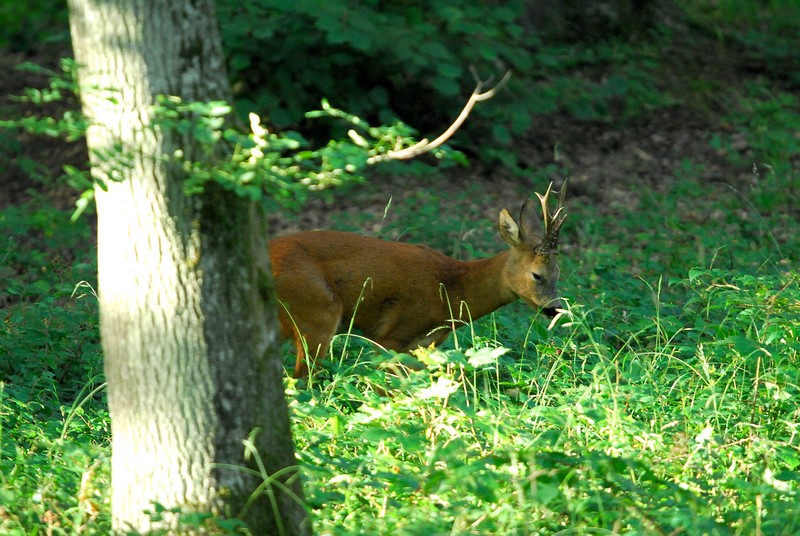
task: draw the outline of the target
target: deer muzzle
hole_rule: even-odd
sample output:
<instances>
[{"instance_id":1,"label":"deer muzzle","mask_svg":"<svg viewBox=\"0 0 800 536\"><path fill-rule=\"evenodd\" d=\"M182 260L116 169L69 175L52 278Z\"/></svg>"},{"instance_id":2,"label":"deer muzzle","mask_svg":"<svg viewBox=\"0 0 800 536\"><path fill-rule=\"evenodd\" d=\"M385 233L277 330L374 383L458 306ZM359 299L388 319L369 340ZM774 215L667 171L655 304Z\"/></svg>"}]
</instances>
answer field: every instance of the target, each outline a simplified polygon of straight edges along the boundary
<instances>
[{"instance_id":1,"label":"deer muzzle","mask_svg":"<svg viewBox=\"0 0 800 536\"><path fill-rule=\"evenodd\" d=\"M547 317L551 318L555 317L558 312L561 308L562 304L560 299L556 298L556 299L550 301L546 306L541 308L541 310Z\"/></svg>"}]
</instances>

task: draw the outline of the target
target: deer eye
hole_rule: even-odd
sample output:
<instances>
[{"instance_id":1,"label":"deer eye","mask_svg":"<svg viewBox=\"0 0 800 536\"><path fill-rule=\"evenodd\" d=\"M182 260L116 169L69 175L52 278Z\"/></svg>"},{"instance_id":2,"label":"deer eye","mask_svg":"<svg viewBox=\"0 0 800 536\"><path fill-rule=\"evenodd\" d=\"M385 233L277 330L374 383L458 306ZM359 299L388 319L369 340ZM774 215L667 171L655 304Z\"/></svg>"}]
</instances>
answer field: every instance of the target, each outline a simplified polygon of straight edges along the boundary
<instances>
[{"instance_id":1,"label":"deer eye","mask_svg":"<svg viewBox=\"0 0 800 536\"><path fill-rule=\"evenodd\" d=\"M542 280L542 276L539 274L535 272L531 272L531 275L534 281L538 282Z\"/></svg>"}]
</instances>

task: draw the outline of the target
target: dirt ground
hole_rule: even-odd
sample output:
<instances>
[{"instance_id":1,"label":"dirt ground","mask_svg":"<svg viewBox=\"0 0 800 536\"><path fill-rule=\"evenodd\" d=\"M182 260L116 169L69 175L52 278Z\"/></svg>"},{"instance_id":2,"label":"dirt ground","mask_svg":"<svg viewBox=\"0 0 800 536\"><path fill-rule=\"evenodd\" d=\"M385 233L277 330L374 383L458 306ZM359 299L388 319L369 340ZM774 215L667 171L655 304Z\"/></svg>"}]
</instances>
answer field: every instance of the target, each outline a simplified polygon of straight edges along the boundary
<instances>
[{"instance_id":1,"label":"dirt ground","mask_svg":"<svg viewBox=\"0 0 800 536\"><path fill-rule=\"evenodd\" d=\"M541 169L552 163L570 170L570 198L596 210L621 210L638 205L640 191L662 191L673 179L685 160L703 166L699 180L740 184L749 180L747 171L730 167L722 153L708 144L713 132L726 128L715 112L677 105L651 112L621 126L600 122L580 122L562 115L542 117L531 136L515 141L517 153L524 164L532 169ZM26 201L34 191L46 194L56 207L72 208L78 193L64 185L30 179L30 170L43 177L57 177L65 164L83 168L87 159L85 147L81 142L67 143L61 140L22 133L13 139L3 131L2 149L12 157L0 155L0 209ZM296 230L326 227L331 214L371 211L378 221L391 194L395 203L403 201L404 194L435 185L430 178L409 177L384 183L373 181L369 186L370 194L357 197L338 196L332 201L312 200L299 217L285 218L278 214L271 217L272 233L280 234ZM435 179L451 194L441 197L456 200L470 199L469 194L457 195L458 191L487 193L480 198L481 209L496 215L497 204L519 206L521 182L500 169L478 165L449 171ZM22 94L25 87L40 87L47 82L42 74L15 71L14 66L24 61L30 61L58 71L58 58L68 52L63 46L45 49L32 57L15 54L0 54L0 68L7 74L0 79L0 118L45 113L60 115L65 105L59 104L38 108L14 100L9 96ZM725 67L720 76L727 84L741 84L753 74L751 68L729 61L716 63ZM735 150L748 152L747 143L742 140ZM67 106L78 107L76 102L66 102ZM564 177L552 177L559 182Z\"/></svg>"}]
</instances>

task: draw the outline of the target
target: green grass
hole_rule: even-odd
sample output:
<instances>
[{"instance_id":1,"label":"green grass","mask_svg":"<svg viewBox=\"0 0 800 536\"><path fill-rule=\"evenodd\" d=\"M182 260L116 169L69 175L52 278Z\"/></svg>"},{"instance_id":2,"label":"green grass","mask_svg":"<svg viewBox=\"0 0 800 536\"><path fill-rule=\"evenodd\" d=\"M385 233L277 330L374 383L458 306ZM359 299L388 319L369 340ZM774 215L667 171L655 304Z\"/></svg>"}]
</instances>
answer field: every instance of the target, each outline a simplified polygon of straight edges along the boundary
<instances>
[{"instance_id":1,"label":"green grass","mask_svg":"<svg viewBox=\"0 0 800 536\"><path fill-rule=\"evenodd\" d=\"M800 391L800 276L788 259L798 259L799 240L779 229L788 216L784 207L763 206L765 191L786 192L797 185L796 175L779 176L773 170L744 191L692 181L692 165L685 164L670 191L644 199L640 211L593 217L577 208L580 227L564 240L584 243L573 258L564 258L563 292L572 298L572 311L551 328L517 303L463 329L441 350L415 353L428 367L399 381L362 344L334 350L332 381L313 382L311 391L297 392L293 405L300 457L309 472L308 493L319 531L328 534L547 534L568 530L586 534L599 530L645 534L793 534L799 530L800 416L795 401ZM393 396L388 400L378 395L388 384ZM407 220L429 213L416 207Z\"/></svg>"},{"instance_id":2,"label":"green grass","mask_svg":"<svg viewBox=\"0 0 800 536\"><path fill-rule=\"evenodd\" d=\"M525 347L499 348L490 336L465 349L416 352L428 368L401 380L368 362L337 368L333 381L316 384L317 389L296 394L293 405L299 454L309 473L308 490L319 532L332 534L375 533L408 534L529 534L602 529L626 533L751 534L794 534L800 527L796 494L800 462L797 433L799 417L794 401L800 388L798 328L800 317L799 275L743 276L716 270L697 270L676 285L684 288L689 299L680 313L660 315L655 302L629 325L606 331L580 307L548 333L533 325ZM389 385L390 401L374 393Z\"/></svg>"},{"instance_id":3,"label":"green grass","mask_svg":"<svg viewBox=\"0 0 800 536\"><path fill-rule=\"evenodd\" d=\"M84 222L76 226L69 224L69 214L42 205L40 200L21 207L8 208L0 213L0 273L4 274L0 295L10 303L2 311L3 324L0 332L0 500L0 534L75 534L95 523L108 527L107 505L109 440L109 421L104 396L96 301L89 285L95 270L91 255L88 225Z\"/></svg>"},{"instance_id":4,"label":"green grass","mask_svg":"<svg viewBox=\"0 0 800 536\"><path fill-rule=\"evenodd\" d=\"M586 219L565 238L585 243L576 258L564 258L563 292L572 298L571 311L551 327L518 303L458 331L441 350L414 353L428 367L401 379L386 365L409 359L376 353L368 343L338 340L326 371L305 390L289 390L300 462L307 474L307 495L317 531L326 534L527 534L605 530L628 533L793 534L800 529L797 492L800 479L800 415L794 402L800 394L800 274L782 259L798 258L798 240L769 232L785 215L779 211L755 212L760 192L695 191L688 200L689 185L679 181L654 210ZM6 246L3 267L15 273L6 291L20 298L4 310L1 366L3 371L0 533L13 534L108 533L109 422L103 394L94 297L91 293L72 294L74 283L91 279L91 266L77 261L61 270L42 270L55 256L50 239L79 251L85 230L65 224L69 215L30 206L3 212L4 237L14 228L17 242ZM715 226L681 217L679 198L690 206L711 194L725 215ZM762 219L762 233L728 215L746 213ZM670 236L638 242L637 232L663 227ZM472 250L488 249L480 233ZM40 222L19 232L23 221ZM613 235L603 232L612 224L619 232Z\"/></svg>"}]
</instances>

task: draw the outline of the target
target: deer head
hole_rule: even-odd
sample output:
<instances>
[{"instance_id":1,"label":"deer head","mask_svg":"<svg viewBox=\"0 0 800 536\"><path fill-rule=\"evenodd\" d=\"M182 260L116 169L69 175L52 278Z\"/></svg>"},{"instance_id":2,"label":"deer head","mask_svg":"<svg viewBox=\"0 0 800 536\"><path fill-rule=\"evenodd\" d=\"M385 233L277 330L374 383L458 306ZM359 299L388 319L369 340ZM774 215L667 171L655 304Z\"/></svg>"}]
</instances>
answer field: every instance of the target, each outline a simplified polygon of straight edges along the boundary
<instances>
[{"instance_id":1,"label":"deer head","mask_svg":"<svg viewBox=\"0 0 800 536\"><path fill-rule=\"evenodd\" d=\"M566 190L566 182L559 192L558 205L552 212L548 206L553 191L551 182L544 195L537 193L543 213L543 227L539 234L530 220L530 199L523 204L518 221L514 221L506 209L501 210L499 218L500 235L511 247L503 276L506 284L513 293L533 307L540 308L549 316L555 316L561 303L557 285L560 273L558 262L558 245L560 228L566 217L563 207L563 202Z\"/></svg>"}]
</instances>

